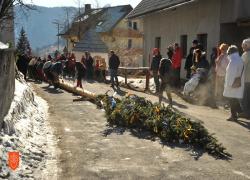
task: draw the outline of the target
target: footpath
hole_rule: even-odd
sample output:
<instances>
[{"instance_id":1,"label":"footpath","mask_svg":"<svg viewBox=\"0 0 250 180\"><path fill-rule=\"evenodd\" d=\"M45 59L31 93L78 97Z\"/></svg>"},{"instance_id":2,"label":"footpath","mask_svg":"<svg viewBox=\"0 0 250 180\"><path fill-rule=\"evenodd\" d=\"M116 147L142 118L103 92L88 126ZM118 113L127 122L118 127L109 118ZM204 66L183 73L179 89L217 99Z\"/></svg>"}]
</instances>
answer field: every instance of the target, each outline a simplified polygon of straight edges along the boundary
<instances>
[{"instance_id":1,"label":"footpath","mask_svg":"<svg viewBox=\"0 0 250 180\"><path fill-rule=\"evenodd\" d=\"M72 100L78 98L74 96L69 96L67 92L50 94L44 91L46 84L36 85L37 93L49 102L50 108L51 116L49 121L54 121L56 132L56 136L62 136L59 147L62 151L76 151L83 155L76 158L82 157L85 161L79 160L84 164L79 170L79 174L83 175L80 171L82 167L86 177L94 179L103 178L107 178L112 179L116 178L123 179L188 179L250 179L250 121L245 119L240 119L236 122L226 121L227 117L229 116L229 112L221 109L213 109L208 107L189 104L173 93L174 108L195 120L201 121L210 133L214 133L215 137L227 148L227 151L233 155L232 160L217 160L205 153L200 156L197 161L190 155L193 153L184 148L173 146L175 147L162 146L159 141L154 142L136 137L129 132L120 134L119 132L112 133L105 138L100 135L100 131L105 131L105 120L104 113L102 113L93 106L86 102L80 102L72 103ZM108 91L111 96L114 92L108 84L94 82L89 84L86 80L83 84L84 89L97 94L103 94ZM117 93L116 97L124 97L126 93L135 94L154 102L158 102L158 97L148 94L122 88ZM84 141L85 146L81 146L81 150L76 150L77 146L71 147L72 137L80 143ZM61 167L62 178L64 170L67 166L68 177L74 174L70 172L69 166L65 162L65 167ZM64 159L60 162L69 161L75 153L71 153L69 158L62 156ZM75 129L76 137L72 132L70 137L67 129ZM86 156L91 156L91 154L95 154L94 162ZM79 139L87 126L86 132L91 132L91 134L84 133L84 137ZM64 112L61 108L67 105L68 109ZM70 111L73 118L66 119ZM64 104L64 99L68 104ZM168 104L166 99L164 103ZM60 113L65 115L61 117ZM64 125L69 127L65 129ZM94 142L90 142L91 138Z\"/></svg>"}]
</instances>

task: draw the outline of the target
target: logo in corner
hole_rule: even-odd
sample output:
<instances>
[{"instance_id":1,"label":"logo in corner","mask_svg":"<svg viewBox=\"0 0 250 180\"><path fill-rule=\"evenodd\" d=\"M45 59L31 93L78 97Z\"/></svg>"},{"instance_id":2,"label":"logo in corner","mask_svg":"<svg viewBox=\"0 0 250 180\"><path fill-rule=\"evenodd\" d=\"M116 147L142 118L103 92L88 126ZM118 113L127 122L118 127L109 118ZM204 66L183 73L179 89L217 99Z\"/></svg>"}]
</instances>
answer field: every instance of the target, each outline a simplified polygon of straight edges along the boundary
<instances>
[{"instance_id":1,"label":"logo in corner","mask_svg":"<svg viewBox=\"0 0 250 180\"><path fill-rule=\"evenodd\" d=\"M15 170L19 167L20 156L19 152L8 152L8 165L10 169Z\"/></svg>"}]
</instances>

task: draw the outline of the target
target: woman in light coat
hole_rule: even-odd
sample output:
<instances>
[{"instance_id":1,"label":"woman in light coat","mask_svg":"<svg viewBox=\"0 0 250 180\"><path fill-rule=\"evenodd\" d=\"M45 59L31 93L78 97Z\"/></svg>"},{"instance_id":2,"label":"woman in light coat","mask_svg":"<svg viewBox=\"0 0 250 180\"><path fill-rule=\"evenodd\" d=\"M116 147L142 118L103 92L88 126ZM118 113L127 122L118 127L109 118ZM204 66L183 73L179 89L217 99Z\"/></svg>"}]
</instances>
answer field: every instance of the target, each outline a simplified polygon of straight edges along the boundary
<instances>
[{"instance_id":1,"label":"woman in light coat","mask_svg":"<svg viewBox=\"0 0 250 180\"><path fill-rule=\"evenodd\" d=\"M242 102L242 109L244 113L244 116L248 118L250 117L250 38L243 40L242 44L242 48L244 52L242 56L243 62L244 62L245 74L245 85L244 94Z\"/></svg>"},{"instance_id":2,"label":"woman in light coat","mask_svg":"<svg viewBox=\"0 0 250 180\"><path fill-rule=\"evenodd\" d=\"M226 69L228 65L229 61L227 51L229 46L228 45L223 43L223 44L220 45L219 50L220 50L220 54L215 61L216 67L216 86L215 93L216 97L222 100L223 88L225 80Z\"/></svg>"},{"instance_id":3,"label":"woman in light coat","mask_svg":"<svg viewBox=\"0 0 250 180\"><path fill-rule=\"evenodd\" d=\"M231 117L227 120L237 120L238 116L238 115L241 111L239 100L243 98L244 86L244 66L243 61L240 56L238 50L238 48L234 45L233 45L229 47L227 52L228 54L229 59L229 63L226 69L225 83L224 88L223 96L228 98L229 100L231 111ZM240 76L241 81L241 85L238 87L234 87L234 85L235 79L239 78Z\"/></svg>"}]
</instances>

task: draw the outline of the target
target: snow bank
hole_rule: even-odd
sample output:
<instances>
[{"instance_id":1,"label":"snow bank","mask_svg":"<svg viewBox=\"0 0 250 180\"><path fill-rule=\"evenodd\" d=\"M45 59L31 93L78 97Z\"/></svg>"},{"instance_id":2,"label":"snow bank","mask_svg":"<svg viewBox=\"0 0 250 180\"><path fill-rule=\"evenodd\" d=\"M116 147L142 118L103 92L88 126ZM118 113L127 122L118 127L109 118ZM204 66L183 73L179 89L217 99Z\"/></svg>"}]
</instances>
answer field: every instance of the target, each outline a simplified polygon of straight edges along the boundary
<instances>
[{"instance_id":1,"label":"snow bank","mask_svg":"<svg viewBox=\"0 0 250 180\"><path fill-rule=\"evenodd\" d=\"M55 145L52 132L49 125L46 121L47 117L48 107L47 103L42 99L34 95L32 88L29 87L28 84L15 80L16 86L14 99L12 103L9 111L7 115L4 119L4 128L0 135L0 179L40 179L41 177L37 178L46 167L48 163L48 159L51 160L53 159L52 155ZM7 164L8 158L8 152L12 151L16 151L20 153L20 164L19 168L15 171L10 170ZM56 170L58 168L52 167Z\"/></svg>"},{"instance_id":2,"label":"snow bank","mask_svg":"<svg viewBox=\"0 0 250 180\"><path fill-rule=\"evenodd\" d=\"M137 89L137 88L141 89L145 89L146 85L146 79L133 78L129 78L128 80L127 78L127 83L133 88ZM154 80L152 77L149 82L149 88L151 91L155 91L155 85ZM118 76L120 82L125 83L125 78L119 76L119 78Z\"/></svg>"}]
</instances>

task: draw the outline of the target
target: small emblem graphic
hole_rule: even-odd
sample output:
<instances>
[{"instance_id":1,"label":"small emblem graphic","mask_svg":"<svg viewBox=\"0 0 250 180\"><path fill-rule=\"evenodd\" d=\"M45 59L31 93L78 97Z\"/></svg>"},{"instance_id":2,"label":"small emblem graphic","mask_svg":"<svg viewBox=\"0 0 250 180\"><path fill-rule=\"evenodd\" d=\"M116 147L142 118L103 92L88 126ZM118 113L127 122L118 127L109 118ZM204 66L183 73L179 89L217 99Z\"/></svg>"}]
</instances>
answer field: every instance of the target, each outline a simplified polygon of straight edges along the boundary
<instances>
[{"instance_id":1,"label":"small emblem graphic","mask_svg":"<svg viewBox=\"0 0 250 180\"><path fill-rule=\"evenodd\" d=\"M15 170L19 167L19 162L20 156L19 152L8 152L8 165L10 169Z\"/></svg>"}]
</instances>

